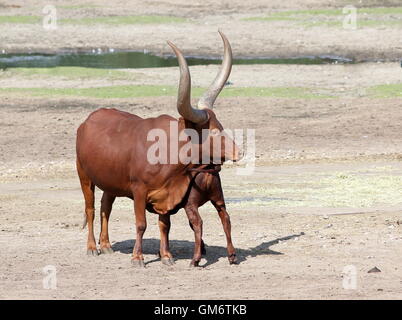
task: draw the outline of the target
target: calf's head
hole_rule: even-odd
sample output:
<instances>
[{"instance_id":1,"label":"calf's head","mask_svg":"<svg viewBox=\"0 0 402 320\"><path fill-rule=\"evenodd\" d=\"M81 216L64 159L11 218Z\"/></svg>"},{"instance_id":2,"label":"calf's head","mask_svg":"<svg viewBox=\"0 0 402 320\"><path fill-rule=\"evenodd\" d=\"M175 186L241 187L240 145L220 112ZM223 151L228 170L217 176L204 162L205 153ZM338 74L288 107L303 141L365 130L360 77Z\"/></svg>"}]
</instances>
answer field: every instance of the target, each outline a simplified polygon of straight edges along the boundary
<instances>
[{"instance_id":1,"label":"calf's head","mask_svg":"<svg viewBox=\"0 0 402 320\"><path fill-rule=\"evenodd\" d=\"M172 43L167 41L175 53L178 59L180 70L180 78L177 103L177 109L181 116L189 123L189 127L194 128L199 134L199 138L200 160L204 163L221 163L228 160L237 161L240 159L240 152L238 147L228 133L225 132L222 125L217 118L213 110L213 105L216 99L223 88L230 74L232 66L232 53L230 43L223 33L219 31L224 44L224 55L221 68L212 84L200 99L196 108L192 107L191 102L191 78L188 66L184 57L180 50Z\"/></svg>"}]
</instances>

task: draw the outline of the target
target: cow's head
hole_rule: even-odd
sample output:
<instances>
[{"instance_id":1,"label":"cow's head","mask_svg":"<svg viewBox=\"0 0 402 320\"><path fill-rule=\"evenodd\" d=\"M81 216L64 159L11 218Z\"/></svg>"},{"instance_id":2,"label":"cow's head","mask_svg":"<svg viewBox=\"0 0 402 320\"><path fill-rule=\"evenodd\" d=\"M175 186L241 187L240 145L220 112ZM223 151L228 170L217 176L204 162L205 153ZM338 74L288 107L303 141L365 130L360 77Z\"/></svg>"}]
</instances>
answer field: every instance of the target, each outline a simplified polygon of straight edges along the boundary
<instances>
[{"instance_id":1,"label":"cow's head","mask_svg":"<svg viewBox=\"0 0 402 320\"><path fill-rule=\"evenodd\" d=\"M228 160L237 161L240 159L240 152L238 147L233 140L224 130L222 125L217 118L213 110L213 105L216 99L223 88L230 74L232 65L232 53L230 43L223 33L219 31L224 44L224 55L221 68L212 84L200 99L196 108L191 106L191 78L187 63L181 51L172 43L169 40L168 43L172 48L178 59L180 70L180 78L177 105L178 111L183 118L192 124L192 125L200 134L200 147L203 159L203 163L205 163L205 155L208 155L211 162L223 162Z\"/></svg>"}]
</instances>

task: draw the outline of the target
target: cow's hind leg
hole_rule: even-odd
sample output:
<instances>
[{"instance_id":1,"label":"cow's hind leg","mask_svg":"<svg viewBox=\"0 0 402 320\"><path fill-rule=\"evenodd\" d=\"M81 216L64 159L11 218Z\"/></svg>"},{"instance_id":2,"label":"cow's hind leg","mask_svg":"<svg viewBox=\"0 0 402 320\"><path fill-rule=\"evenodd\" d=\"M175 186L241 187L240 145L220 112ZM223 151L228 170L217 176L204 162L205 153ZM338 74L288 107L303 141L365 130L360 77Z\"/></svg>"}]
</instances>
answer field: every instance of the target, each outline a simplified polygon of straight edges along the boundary
<instances>
[{"instance_id":1,"label":"cow's hind leg","mask_svg":"<svg viewBox=\"0 0 402 320\"><path fill-rule=\"evenodd\" d=\"M166 265L172 265L174 264L174 260L172 255L169 249L169 242L170 220L170 215L164 214L159 214L159 221L158 221L160 232L160 255L162 263Z\"/></svg>"},{"instance_id":2,"label":"cow's hind leg","mask_svg":"<svg viewBox=\"0 0 402 320\"><path fill-rule=\"evenodd\" d=\"M87 223L88 227L87 252L88 255L97 256L98 254L94 233L94 229L93 227L94 223L95 211L94 207L95 195L94 196L95 185L94 184L85 173L77 160L77 169L80 181L82 191L84 196L85 202L85 221L83 227L83 229Z\"/></svg>"},{"instance_id":3,"label":"cow's hind leg","mask_svg":"<svg viewBox=\"0 0 402 320\"><path fill-rule=\"evenodd\" d=\"M110 240L109 242L108 225L109 219L111 212L113 203L115 199L115 196L113 196L105 192L104 191L101 201L100 217L101 223L101 230L99 240L101 253L106 254L113 253L113 249L111 247Z\"/></svg>"}]
</instances>

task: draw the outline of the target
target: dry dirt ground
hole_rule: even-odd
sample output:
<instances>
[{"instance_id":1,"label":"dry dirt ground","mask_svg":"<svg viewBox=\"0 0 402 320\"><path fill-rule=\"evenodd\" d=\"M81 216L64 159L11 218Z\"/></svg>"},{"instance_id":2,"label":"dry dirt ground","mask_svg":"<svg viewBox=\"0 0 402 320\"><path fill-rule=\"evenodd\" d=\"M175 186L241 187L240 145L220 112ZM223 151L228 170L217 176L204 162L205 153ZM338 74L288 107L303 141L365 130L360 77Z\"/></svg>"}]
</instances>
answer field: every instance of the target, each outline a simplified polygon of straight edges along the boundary
<instances>
[{"instance_id":1,"label":"dry dirt ground","mask_svg":"<svg viewBox=\"0 0 402 320\"><path fill-rule=\"evenodd\" d=\"M129 265L135 231L132 203L126 199L117 199L111 218L110 233L115 254L86 257L86 230L81 230L83 214L83 199L74 167L76 129L89 113L100 107L114 107L146 117L162 114L177 115L174 96L124 99L102 99L45 95L41 97L7 91L0 91L0 258L0 298L5 299L272 299L402 299L402 283L402 150L400 97L376 97L368 93L371 86L401 83L399 64L390 62L352 65L301 66L291 65L234 66L231 79L235 87L306 87L318 93L331 94L331 98L230 97L217 99L216 112L226 129L255 129L257 159L255 171L249 176L239 176L236 167L226 165L222 172L223 185L233 228L233 237L240 264L232 266L227 263L224 234L217 215L209 204L201 209L207 253L198 269L188 268L193 249L193 234L182 210L172 218L171 247L176 260L174 268L162 265L156 255L159 245L159 233L155 215L148 214L148 227L144 239L146 268L140 271ZM62 26L55 32L45 33L40 26L0 24L0 43L8 51L77 49L99 47L144 49L165 53L167 38L180 43L187 54L215 54L222 48L215 30L220 26L227 33L236 55L275 55L336 54L365 59L393 59L401 56L400 29L392 27L364 28L353 31L338 29L304 28L288 21L252 22L240 19L264 14L268 11L322 9L343 6L349 2L316 0L302 1L255 1L236 1L188 3L184 1L144 2L130 1L129 5L122 1L112 6L106 1L87 1L87 8L77 1L57 1L56 5L78 5L73 9L59 9L68 18L79 16L138 14L173 14L191 19L185 24L112 26ZM75 88L120 85L177 85L177 68L131 70L134 79L113 81L96 78L31 77L1 72L0 88ZM44 1L0 1L1 15L40 15ZM206 87L217 66L191 67L194 86ZM57 290L43 289L43 268L49 265L56 267ZM356 269L356 289L346 289L343 285L348 276L344 271L348 265ZM399 1L371 1L365 5L399 5ZM382 272L367 273L375 266ZM96 203L99 210L99 189ZM188 37L189 32L200 37Z\"/></svg>"},{"instance_id":2,"label":"dry dirt ground","mask_svg":"<svg viewBox=\"0 0 402 320\"><path fill-rule=\"evenodd\" d=\"M129 200L118 199L111 220L111 239L115 254L106 256L86 257L86 230L82 231L83 200L74 168L74 141L76 128L98 104L90 100L48 100L15 98L0 107L1 131L0 239L3 244L0 271L0 297L4 299L21 298L28 299L47 298L66 299L117 298L143 299L276 298L317 299L337 298L401 298L401 208L398 197L367 205L356 203L354 197L361 197L363 201L380 198L376 193L400 192L400 182L390 189L381 190L381 177L401 177L399 114L392 106L396 101L352 101L342 109L343 102L334 101L330 113L324 111L321 104L295 100L260 98L220 99L218 115L227 127L256 127L258 165L253 175L238 177L235 168L225 168L222 174L224 187L233 224L233 235L240 261L239 265L229 266L226 257L224 235L217 216L209 205L202 209L207 253L201 269L193 270L188 268L193 248L193 236L183 211L172 219L171 247L177 261L174 267L162 266L156 255L160 240L155 215L149 214L145 242L146 269L138 270L131 267L130 258L135 232L132 205ZM174 98L136 98L130 101L104 102L101 106L114 106L146 116L162 113L173 113ZM363 188L372 183L373 192L364 190L357 194L346 184L335 190L327 190L321 179L334 176L343 178L338 173L372 175L374 180L363 180ZM57 290L44 290L42 269L47 265L54 265L57 271ZM357 270L357 290L343 289L343 268L352 264ZM286 117L272 118L270 114L298 106L298 111L316 115L312 117ZM284 190L287 200L275 195L278 188ZM247 106L247 113L255 116L236 117L246 109L243 105ZM375 266L380 269L382 273L366 273ZM269 120L263 126L257 119L262 117ZM311 184L303 196L299 191ZM302 149L306 159L298 157ZM367 111L368 102L375 110ZM312 177L318 177L316 182L308 181ZM347 198L347 192L352 192L351 199Z\"/></svg>"}]
</instances>

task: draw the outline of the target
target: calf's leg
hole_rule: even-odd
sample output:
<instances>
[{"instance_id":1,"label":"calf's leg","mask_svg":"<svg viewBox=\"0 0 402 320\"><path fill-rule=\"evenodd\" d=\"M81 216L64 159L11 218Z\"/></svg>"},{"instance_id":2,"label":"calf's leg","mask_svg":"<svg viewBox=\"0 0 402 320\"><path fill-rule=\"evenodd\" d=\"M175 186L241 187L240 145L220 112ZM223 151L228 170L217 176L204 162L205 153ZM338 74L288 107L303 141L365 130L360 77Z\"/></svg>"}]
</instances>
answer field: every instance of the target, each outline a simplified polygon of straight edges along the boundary
<instances>
[{"instance_id":1,"label":"calf's leg","mask_svg":"<svg viewBox=\"0 0 402 320\"><path fill-rule=\"evenodd\" d=\"M231 235L231 224L229 214L227 213L224 201L219 201L215 202L211 201L216 209L221 220L226 237L227 243L227 248L229 263L233 264L237 262L235 250L232 242Z\"/></svg>"},{"instance_id":2,"label":"calf's leg","mask_svg":"<svg viewBox=\"0 0 402 320\"><path fill-rule=\"evenodd\" d=\"M201 251L202 255L206 255L206 253L205 244L203 240L201 240ZM192 230L194 231L194 228L191 222L189 222L189 224Z\"/></svg>"},{"instance_id":3,"label":"calf's leg","mask_svg":"<svg viewBox=\"0 0 402 320\"><path fill-rule=\"evenodd\" d=\"M203 223L198 211L198 208L191 206L184 207L190 223L193 227L195 238L195 245L193 258L190 264L190 266L194 267L198 266L202 256L201 248L202 238L202 225Z\"/></svg>"}]
</instances>

